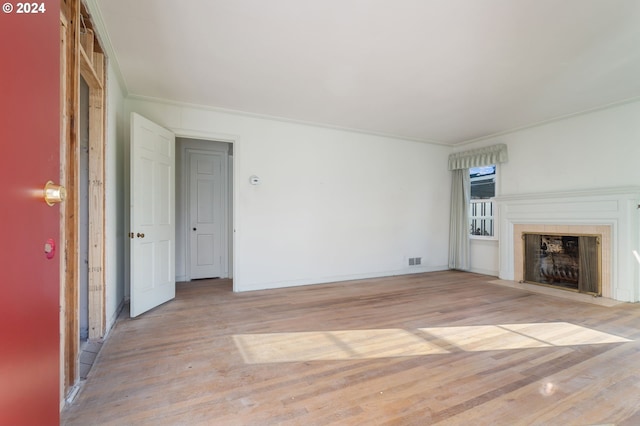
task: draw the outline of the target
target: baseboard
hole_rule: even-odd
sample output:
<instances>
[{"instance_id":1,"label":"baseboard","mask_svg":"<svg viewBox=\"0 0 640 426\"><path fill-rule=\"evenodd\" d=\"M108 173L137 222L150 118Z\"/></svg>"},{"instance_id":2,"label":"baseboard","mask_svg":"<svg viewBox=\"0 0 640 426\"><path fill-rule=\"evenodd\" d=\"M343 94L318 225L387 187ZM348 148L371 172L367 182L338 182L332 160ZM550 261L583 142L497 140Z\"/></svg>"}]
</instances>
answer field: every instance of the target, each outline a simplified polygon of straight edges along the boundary
<instances>
[{"instance_id":1,"label":"baseboard","mask_svg":"<svg viewBox=\"0 0 640 426\"><path fill-rule=\"evenodd\" d=\"M107 324L106 324L104 336L102 338L104 341L110 333L114 326L118 317L121 313L125 305L125 301L123 298L112 316Z\"/></svg>"},{"instance_id":2,"label":"baseboard","mask_svg":"<svg viewBox=\"0 0 640 426\"><path fill-rule=\"evenodd\" d=\"M431 272L435 272L448 270L449 266L412 266L414 267L391 271L385 271L374 273L357 274L333 276L296 280L261 283L254 283L242 285L234 285L234 291L238 292L262 290L292 287L339 282L378 278L382 278L396 276L417 274Z\"/></svg>"},{"instance_id":3,"label":"baseboard","mask_svg":"<svg viewBox=\"0 0 640 426\"><path fill-rule=\"evenodd\" d=\"M470 272L479 274L484 275L492 276L497 278L499 275L499 271L495 271L487 270L479 268L472 268L471 267Z\"/></svg>"},{"instance_id":4,"label":"baseboard","mask_svg":"<svg viewBox=\"0 0 640 426\"><path fill-rule=\"evenodd\" d=\"M81 388L81 383L79 382L71 388L71 389L64 400L64 404L61 410L66 406L71 405L79 393L79 392Z\"/></svg>"}]
</instances>

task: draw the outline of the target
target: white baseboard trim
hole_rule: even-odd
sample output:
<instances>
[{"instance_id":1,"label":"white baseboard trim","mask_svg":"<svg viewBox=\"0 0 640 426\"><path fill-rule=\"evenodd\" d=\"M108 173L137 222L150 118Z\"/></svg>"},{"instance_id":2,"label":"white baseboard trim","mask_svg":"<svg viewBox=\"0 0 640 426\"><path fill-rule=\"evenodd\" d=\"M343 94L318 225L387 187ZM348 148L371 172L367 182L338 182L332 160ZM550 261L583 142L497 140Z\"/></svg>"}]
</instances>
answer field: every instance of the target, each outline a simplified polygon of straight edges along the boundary
<instances>
[{"instance_id":1,"label":"white baseboard trim","mask_svg":"<svg viewBox=\"0 0 640 426\"><path fill-rule=\"evenodd\" d=\"M114 326L118 317L122 311L124 307L125 303L125 300L123 299L118 306L114 313L106 324L104 336L102 338L104 341L110 333Z\"/></svg>"},{"instance_id":2,"label":"white baseboard trim","mask_svg":"<svg viewBox=\"0 0 640 426\"><path fill-rule=\"evenodd\" d=\"M282 288L339 282L388 277L403 275L409 275L430 272L444 271L449 269L448 265L443 266L416 266L394 271L387 271L372 273L332 276L297 280L242 284L235 283L233 291L240 292Z\"/></svg>"},{"instance_id":3,"label":"white baseboard trim","mask_svg":"<svg viewBox=\"0 0 640 426\"><path fill-rule=\"evenodd\" d=\"M495 271L482 269L476 268L472 268L470 271L470 272L479 274L484 275L492 276L497 278L499 275L499 271Z\"/></svg>"}]
</instances>

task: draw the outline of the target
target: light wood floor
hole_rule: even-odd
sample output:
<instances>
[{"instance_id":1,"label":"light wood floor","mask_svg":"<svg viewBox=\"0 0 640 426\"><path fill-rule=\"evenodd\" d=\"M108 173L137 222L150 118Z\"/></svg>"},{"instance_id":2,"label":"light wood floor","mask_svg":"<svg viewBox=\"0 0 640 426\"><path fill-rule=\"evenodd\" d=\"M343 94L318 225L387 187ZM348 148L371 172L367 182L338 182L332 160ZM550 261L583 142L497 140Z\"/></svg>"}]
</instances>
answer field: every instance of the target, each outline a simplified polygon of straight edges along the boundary
<instances>
[{"instance_id":1,"label":"light wood floor","mask_svg":"<svg viewBox=\"0 0 640 426\"><path fill-rule=\"evenodd\" d=\"M456 272L437 273L234 294L230 281L212 280L178 284L176 299L136 319L121 318L102 349L77 400L62 413L62 423L70 425L328 425L534 425L640 425L640 307L636 303L606 307L538 294L488 283L492 277Z\"/></svg>"}]
</instances>

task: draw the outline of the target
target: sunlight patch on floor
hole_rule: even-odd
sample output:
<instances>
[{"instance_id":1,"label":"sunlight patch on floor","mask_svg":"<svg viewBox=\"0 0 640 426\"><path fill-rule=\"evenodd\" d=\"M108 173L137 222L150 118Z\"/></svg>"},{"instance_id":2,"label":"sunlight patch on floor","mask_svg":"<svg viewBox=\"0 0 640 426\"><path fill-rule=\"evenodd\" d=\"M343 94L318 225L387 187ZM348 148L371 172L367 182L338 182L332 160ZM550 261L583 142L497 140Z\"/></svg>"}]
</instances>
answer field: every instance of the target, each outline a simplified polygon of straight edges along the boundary
<instances>
[{"instance_id":1,"label":"sunlight patch on floor","mask_svg":"<svg viewBox=\"0 0 640 426\"><path fill-rule=\"evenodd\" d=\"M471 326L422 328L420 330L447 342L465 351L481 351L564 346L616 343L628 342L631 340L565 322L555 322L553 323L539 323Z\"/></svg>"},{"instance_id":2,"label":"sunlight patch on floor","mask_svg":"<svg viewBox=\"0 0 640 426\"><path fill-rule=\"evenodd\" d=\"M427 328L419 329L464 351L473 352L477 351L504 350L530 348L548 347L553 345L501 328L500 326L488 325L484 326L446 327Z\"/></svg>"},{"instance_id":3,"label":"sunlight patch on floor","mask_svg":"<svg viewBox=\"0 0 640 426\"><path fill-rule=\"evenodd\" d=\"M234 335L234 340L247 364L319 360L339 360L381 358L441 354L449 352L444 349L428 342L416 335L407 331L399 329L375 329L371 330L356 330L255 334Z\"/></svg>"},{"instance_id":4,"label":"sunlight patch on floor","mask_svg":"<svg viewBox=\"0 0 640 426\"><path fill-rule=\"evenodd\" d=\"M628 339L565 322L541 323L440 327L419 328L415 333L400 329L382 329L269 333L263 334L242 334L233 336L236 345L247 364L323 360L345 360L383 358L445 354L458 350L470 352L500 350L507 350L564 346L621 343L632 341Z\"/></svg>"}]
</instances>

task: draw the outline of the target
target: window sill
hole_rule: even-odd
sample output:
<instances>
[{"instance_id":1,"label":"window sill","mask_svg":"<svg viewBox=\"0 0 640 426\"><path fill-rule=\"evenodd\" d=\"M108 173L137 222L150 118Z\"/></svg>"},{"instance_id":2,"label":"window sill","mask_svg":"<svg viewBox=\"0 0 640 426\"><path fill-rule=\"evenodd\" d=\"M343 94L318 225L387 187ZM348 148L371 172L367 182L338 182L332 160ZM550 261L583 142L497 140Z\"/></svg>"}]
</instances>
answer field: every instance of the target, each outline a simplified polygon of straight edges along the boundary
<instances>
[{"instance_id":1,"label":"window sill","mask_svg":"<svg viewBox=\"0 0 640 426\"><path fill-rule=\"evenodd\" d=\"M491 236L473 235L469 235L470 240L475 240L494 241L499 241L499 238L496 236Z\"/></svg>"}]
</instances>

